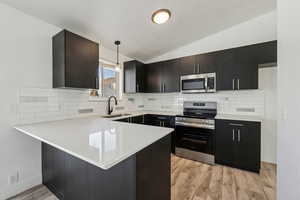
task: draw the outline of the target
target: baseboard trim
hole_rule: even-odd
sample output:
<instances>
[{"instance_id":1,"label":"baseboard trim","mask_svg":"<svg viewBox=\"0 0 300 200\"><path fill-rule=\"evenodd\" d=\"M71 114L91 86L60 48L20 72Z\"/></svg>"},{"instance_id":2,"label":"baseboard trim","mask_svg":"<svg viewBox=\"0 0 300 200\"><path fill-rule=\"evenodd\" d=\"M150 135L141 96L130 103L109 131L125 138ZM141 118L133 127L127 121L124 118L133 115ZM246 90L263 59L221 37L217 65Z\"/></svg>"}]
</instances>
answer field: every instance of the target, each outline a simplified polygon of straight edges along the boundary
<instances>
[{"instance_id":1,"label":"baseboard trim","mask_svg":"<svg viewBox=\"0 0 300 200\"><path fill-rule=\"evenodd\" d=\"M19 183L15 185L12 185L8 187L0 189L0 200L4 200L14 196L23 192L35 186L42 184L42 176L38 176L31 178Z\"/></svg>"}]
</instances>

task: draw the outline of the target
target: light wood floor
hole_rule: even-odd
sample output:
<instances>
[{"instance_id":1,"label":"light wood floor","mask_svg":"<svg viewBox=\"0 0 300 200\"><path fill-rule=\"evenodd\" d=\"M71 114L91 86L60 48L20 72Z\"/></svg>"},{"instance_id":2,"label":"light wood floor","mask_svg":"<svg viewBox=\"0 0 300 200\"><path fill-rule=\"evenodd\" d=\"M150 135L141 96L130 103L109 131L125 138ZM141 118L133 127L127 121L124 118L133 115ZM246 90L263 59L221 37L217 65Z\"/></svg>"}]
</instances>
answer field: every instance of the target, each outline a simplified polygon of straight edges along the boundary
<instances>
[{"instance_id":1,"label":"light wood floor","mask_svg":"<svg viewBox=\"0 0 300 200\"><path fill-rule=\"evenodd\" d=\"M257 174L241 170L218 165L214 166L188 160L172 156L172 200L276 200L276 166L272 164L262 163L260 174Z\"/></svg>"},{"instance_id":2,"label":"light wood floor","mask_svg":"<svg viewBox=\"0 0 300 200\"><path fill-rule=\"evenodd\" d=\"M276 200L276 166L272 164L262 163L262 168L259 175L254 173L218 165L214 166L188 160L174 156L172 156L172 187L171 185L172 200ZM59 200L44 186L38 186L10 199L11 200Z\"/></svg>"}]
</instances>

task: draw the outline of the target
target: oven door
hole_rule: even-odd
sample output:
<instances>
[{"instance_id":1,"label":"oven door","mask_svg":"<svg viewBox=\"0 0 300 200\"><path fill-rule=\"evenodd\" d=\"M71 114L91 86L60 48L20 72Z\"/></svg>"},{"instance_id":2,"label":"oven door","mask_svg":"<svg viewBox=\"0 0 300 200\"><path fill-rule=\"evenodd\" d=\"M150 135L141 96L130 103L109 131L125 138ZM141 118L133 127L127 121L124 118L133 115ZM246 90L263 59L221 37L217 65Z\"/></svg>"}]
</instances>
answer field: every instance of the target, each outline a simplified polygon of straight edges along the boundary
<instances>
[{"instance_id":1,"label":"oven door","mask_svg":"<svg viewBox=\"0 0 300 200\"><path fill-rule=\"evenodd\" d=\"M176 125L176 148L186 149L189 150L213 155L214 153L214 130L202 128L190 127Z\"/></svg>"},{"instance_id":2,"label":"oven door","mask_svg":"<svg viewBox=\"0 0 300 200\"><path fill-rule=\"evenodd\" d=\"M199 93L206 92L206 76L201 74L197 74L199 75L193 75L181 76L181 92L184 93Z\"/></svg>"}]
</instances>

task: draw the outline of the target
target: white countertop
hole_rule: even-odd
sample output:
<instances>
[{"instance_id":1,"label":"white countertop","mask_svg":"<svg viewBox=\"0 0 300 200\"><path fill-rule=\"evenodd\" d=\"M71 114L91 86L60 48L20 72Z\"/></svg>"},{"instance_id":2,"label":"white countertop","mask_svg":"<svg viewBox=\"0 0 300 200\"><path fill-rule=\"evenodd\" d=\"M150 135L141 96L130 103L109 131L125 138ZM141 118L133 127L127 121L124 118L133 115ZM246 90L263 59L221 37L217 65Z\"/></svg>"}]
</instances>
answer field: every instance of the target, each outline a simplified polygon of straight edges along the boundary
<instances>
[{"instance_id":1,"label":"white countertop","mask_svg":"<svg viewBox=\"0 0 300 200\"><path fill-rule=\"evenodd\" d=\"M218 115L214 118L217 119L231 120L248 121L257 122L261 122L263 121L263 117L259 116L244 115L240 115L224 114L216 114Z\"/></svg>"},{"instance_id":2,"label":"white countertop","mask_svg":"<svg viewBox=\"0 0 300 200\"><path fill-rule=\"evenodd\" d=\"M108 169L113 166L122 161L172 132L174 129L143 125L117 122L111 121L118 118L108 119L104 119L98 116L94 116L92 117L57 121L16 126L15 129L30 136L57 148L103 169Z\"/></svg>"}]
</instances>

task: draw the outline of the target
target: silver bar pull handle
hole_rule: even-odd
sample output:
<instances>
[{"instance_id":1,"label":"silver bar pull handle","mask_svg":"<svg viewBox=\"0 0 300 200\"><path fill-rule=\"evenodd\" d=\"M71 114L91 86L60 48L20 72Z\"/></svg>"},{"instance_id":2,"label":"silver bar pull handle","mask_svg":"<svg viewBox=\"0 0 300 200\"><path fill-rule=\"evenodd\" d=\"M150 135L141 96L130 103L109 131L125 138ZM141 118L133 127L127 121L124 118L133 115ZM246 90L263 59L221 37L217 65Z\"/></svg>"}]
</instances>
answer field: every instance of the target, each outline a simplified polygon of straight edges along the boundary
<instances>
[{"instance_id":1,"label":"silver bar pull handle","mask_svg":"<svg viewBox=\"0 0 300 200\"><path fill-rule=\"evenodd\" d=\"M198 72L200 75L200 64L198 64Z\"/></svg>"},{"instance_id":2,"label":"silver bar pull handle","mask_svg":"<svg viewBox=\"0 0 300 200\"><path fill-rule=\"evenodd\" d=\"M245 126L243 124L231 123L228 125L235 126L241 126L239 127Z\"/></svg>"},{"instance_id":3,"label":"silver bar pull handle","mask_svg":"<svg viewBox=\"0 0 300 200\"><path fill-rule=\"evenodd\" d=\"M232 140L235 141L235 131L236 130L232 129Z\"/></svg>"},{"instance_id":4,"label":"silver bar pull handle","mask_svg":"<svg viewBox=\"0 0 300 200\"><path fill-rule=\"evenodd\" d=\"M240 90L240 83L239 85L240 79L237 79L237 89Z\"/></svg>"},{"instance_id":5,"label":"silver bar pull handle","mask_svg":"<svg viewBox=\"0 0 300 200\"><path fill-rule=\"evenodd\" d=\"M138 88L136 89L138 93L139 91L139 85L138 83L136 87Z\"/></svg>"},{"instance_id":6,"label":"silver bar pull handle","mask_svg":"<svg viewBox=\"0 0 300 200\"><path fill-rule=\"evenodd\" d=\"M240 129L238 129L238 142L240 142Z\"/></svg>"},{"instance_id":7,"label":"silver bar pull handle","mask_svg":"<svg viewBox=\"0 0 300 200\"><path fill-rule=\"evenodd\" d=\"M163 83L163 91L165 94L165 83Z\"/></svg>"},{"instance_id":8,"label":"silver bar pull handle","mask_svg":"<svg viewBox=\"0 0 300 200\"><path fill-rule=\"evenodd\" d=\"M235 79L232 79L232 89L235 90Z\"/></svg>"},{"instance_id":9,"label":"silver bar pull handle","mask_svg":"<svg viewBox=\"0 0 300 200\"><path fill-rule=\"evenodd\" d=\"M196 64L194 64L194 74L196 74Z\"/></svg>"}]
</instances>

